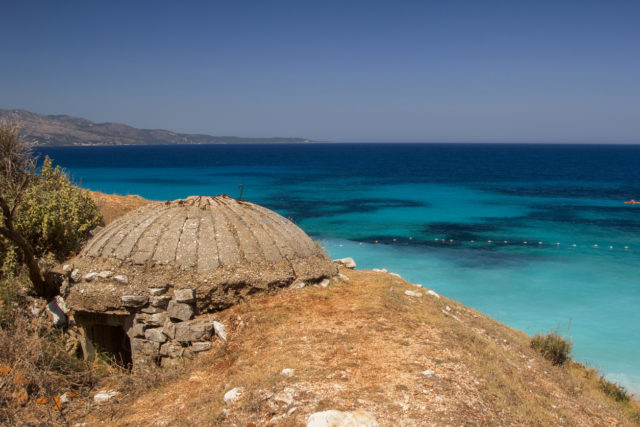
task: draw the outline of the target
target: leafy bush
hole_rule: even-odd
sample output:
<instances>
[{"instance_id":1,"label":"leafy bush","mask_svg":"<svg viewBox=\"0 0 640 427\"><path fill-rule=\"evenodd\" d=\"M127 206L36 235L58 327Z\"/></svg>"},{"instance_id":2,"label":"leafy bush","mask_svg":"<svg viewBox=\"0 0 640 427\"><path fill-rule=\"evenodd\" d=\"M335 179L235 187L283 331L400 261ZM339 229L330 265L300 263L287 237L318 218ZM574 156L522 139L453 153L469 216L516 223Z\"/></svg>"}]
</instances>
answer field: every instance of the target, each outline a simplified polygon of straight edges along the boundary
<instances>
[{"instance_id":1,"label":"leafy bush","mask_svg":"<svg viewBox=\"0 0 640 427\"><path fill-rule=\"evenodd\" d=\"M615 383L611 382L607 380L602 377L600 377L599 385L601 390L607 395L613 399L618 402L626 402L630 400L630 396L624 388Z\"/></svg>"},{"instance_id":2,"label":"leafy bush","mask_svg":"<svg viewBox=\"0 0 640 427\"><path fill-rule=\"evenodd\" d=\"M20 214L16 222L17 228L31 243L38 254L53 253L59 260L80 249L81 245L88 236L90 231L102 222L97 208L91 198L84 192L72 184L66 174L61 170L59 166L53 167L51 159L47 157L44 161L38 179L34 180L25 193L20 209Z\"/></svg>"},{"instance_id":3,"label":"leafy bush","mask_svg":"<svg viewBox=\"0 0 640 427\"><path fill-rule=\"evenodd\" d=\"M551 331L546 334L536 334L532 339L530 344L532 348L542 354L544 358L551 361L555 365L561 365L570 358L570 354L572 346L572 342L567 338L559 334L557 330L555 331Z\"/></svg>"},{"instance_id":4,"label":"leafy bush","mask_svg":"<svg viewBox=\"0 0 640 427\"><path fill-rule=\"evenodd\" d=\"M39 174L33 177L22 195L14 220L15 227L32 245L37 256L47 259L60 261L79 250L84 242L89 236L89 231L102 223L98 209L92 199L84 192L72 184L68 177L58 166L54 167L51 159L47 157L44 161ZM0 274L4 277L8 277L17 270L19 251L5 239L0 244L0 255L3 259Z\"/></svg>"}]
</instances>

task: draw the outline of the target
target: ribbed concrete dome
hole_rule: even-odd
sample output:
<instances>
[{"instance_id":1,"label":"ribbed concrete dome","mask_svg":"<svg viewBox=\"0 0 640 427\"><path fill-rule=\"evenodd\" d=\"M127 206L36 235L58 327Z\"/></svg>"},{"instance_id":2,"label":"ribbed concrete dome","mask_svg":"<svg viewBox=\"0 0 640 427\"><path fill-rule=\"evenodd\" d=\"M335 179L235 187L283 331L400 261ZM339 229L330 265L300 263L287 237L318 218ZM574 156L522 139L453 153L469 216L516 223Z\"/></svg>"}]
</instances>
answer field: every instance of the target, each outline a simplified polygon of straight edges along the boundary
<instances>
[{"instance_id":1,"label":"ribbed concrete dome","mask_svg":"<svg viewBox=\"0 0 640 427\"><path fill-rule=\"evenodd\" d=\"M253 293L287 286L297 283L315 283L338 273L328 257L308 235L293 223L274 212L255 204L221 195L214 197L193 196L183 200L161 203L152 203L120 218L106 227L90 240L81 253L72 261L82 278L70 288L68 302L74 310L94 312L122 312L122 296L148 296L151 288L164 287L176 289L192 288L199 312L215 311L234 304Z\"/></svg>"},{"instance_id":2,"label":"ribbed concrete dome","mask_svg":"<svg viewBox=\"0 0 640 427\"><path fill-rule=\"evenodd\" d=\"M115 258L121 260L130 260L137 264L153 263L164 264L174 263L184 269L197 268L198 272L203 273L239 263L251 263L260 259L275 264L286 259L307 258L319 252L317 245L298 227L290 221L274 212L254 204L237 200L225 195L214 197L193 196L183 200L150 205L123 217L108 226L92 239L81 253L81 257L104 258Z\"/></svg>"}]
</instances>

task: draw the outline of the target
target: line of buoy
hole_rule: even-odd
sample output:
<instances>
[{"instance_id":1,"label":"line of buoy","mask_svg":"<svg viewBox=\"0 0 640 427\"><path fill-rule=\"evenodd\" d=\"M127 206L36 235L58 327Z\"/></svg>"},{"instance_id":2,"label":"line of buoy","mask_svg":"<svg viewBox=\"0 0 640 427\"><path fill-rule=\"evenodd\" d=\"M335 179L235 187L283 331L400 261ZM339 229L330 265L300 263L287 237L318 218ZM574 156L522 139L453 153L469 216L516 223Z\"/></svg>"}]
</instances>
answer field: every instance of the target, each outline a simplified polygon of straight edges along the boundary
<instances>
[{"instance_id":1,"label":"line of buoy","mask_svg":"<svg viewBox=\"0 0 640 427\"><path fill-rule=\"evenodd\" d=\"M438 242L445 244L448 243L461 242L476 243L476 240L462 241L457 241L453 239L446 240L445 238L440 238L436 237L433 241ZM504 244L518 244L518 242L514 242L507 240L500 242ZM594 244L592 245L585 245L594 248L600 248L600 244ZM492 240L485 241L489 244L500 243ZM562 245L561 242L556 242L552 245L559 247ZM544 245L544 241L538 241L536 245L540 246ZM628 245L624 245L623 249L628 251L631 247ZM574 248L578 247L577 243L572 243L570 246ZM521 244L527 245L530 243L524 239ZM608 248L611 250L615 249L614 245L608 245ZM397 242L399 238L393 238L392 241ZM380 243L378 239L373 242L376 244ZM359 245L362 246L365 242L359 242ZM339 244L338 247L343 247L343 244ZM413 240L413 237L409 237L409 240Z\"/></svg>"}]
</instances>

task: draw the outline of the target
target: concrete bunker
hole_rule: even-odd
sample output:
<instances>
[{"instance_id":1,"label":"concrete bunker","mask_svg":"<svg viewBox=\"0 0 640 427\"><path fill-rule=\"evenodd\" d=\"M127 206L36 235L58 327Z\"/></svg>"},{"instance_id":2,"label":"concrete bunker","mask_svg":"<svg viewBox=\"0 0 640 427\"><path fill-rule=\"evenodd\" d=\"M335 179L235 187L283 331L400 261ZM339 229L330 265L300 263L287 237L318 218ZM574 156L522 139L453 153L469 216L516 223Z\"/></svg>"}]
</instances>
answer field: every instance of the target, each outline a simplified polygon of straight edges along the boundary
<instances>
[{"instance_id":1,"label":"concrete bunker","mask_svg":"<svg viewBox=\"0 0 640 427\"><path fill-rule=\"evenodd\" d=\"M317 283L338 273L327 256L309 236L289 220L261 206L222 195L214 197L194 196L185 199L161 203L152 203L118 219L95 235L74 260L74 277L65 299L81 332L81 344L85 358L93 358L98 350L109 354L124 366L137 366L153 363L166 365L181 357L192 357L196 354L211 349L211 337L221 332L210 314L228 307L257 292L266 292L293 285Z\"/></svg>"}]
</instances>

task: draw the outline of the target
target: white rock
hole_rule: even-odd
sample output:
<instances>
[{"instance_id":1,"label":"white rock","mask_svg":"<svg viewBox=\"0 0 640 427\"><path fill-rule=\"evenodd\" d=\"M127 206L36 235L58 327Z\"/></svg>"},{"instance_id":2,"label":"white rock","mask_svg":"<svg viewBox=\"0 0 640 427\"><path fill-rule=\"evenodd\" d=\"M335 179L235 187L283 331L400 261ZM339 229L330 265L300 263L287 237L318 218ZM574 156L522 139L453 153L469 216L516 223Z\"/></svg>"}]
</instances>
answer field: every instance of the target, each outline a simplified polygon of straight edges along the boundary
<instances>
[{"instance_id":1,"label":"white rock","mask_svg":"<svg viewBox=\"0 0 640 427\"><path fill-rule=\"evenodd\" d=\"M422 375L429 377L433 376L435 375L435 371L431 370L432 369L428 369L423 371L422 370Z\"/></svg>"},{"instance_id":2,"label":"white rock","mask_svg":"<svg viewBox=\"0 0 640 427\"><path fill-rule=\"evenodd\" d=\"M70 274L70 279L74 282L78 282L81 278L81 274L79 270L77 269L73 269Z\"/></svg>"},{"instance_id":3,"label":"white rock","mask_svg":"<svg viewBox=\"0 0 640 427\"><path fill-rule=\"evenodd\" d=\"M348 281L350 280L349 277L341 273L339 273L338 276L339 280L344 281Z\"/></svg>"},{"instance_id":4,"label":"white rock","mask_svg":"<svg viewBox=\"0 0 640 427\"><path fill-rule=\"evenodd\" d=\"M36 300L37 301L34 301L30 308L30 312L35 316L38 316L42 311L42 304L40 303Z\"/></svg>"},{"instance_id":5,"label":"white rock","mask_svg":"<svg viewBox=\"0 0 640 427\"><path fill-rule=\"evenodd\" d=\"M398 278L402 279L402 276L396 273L390 272L388 274Z\"/></svg>"},{"instance_id":6,"label":"white rock","mask_svg":"<svg viewBox=\"0 0 640 427\"><path fill-rule=\"evenodd\" d=\"M114 397L120 394L118 391L112 390L108 390L110 391L101 391L95 395L94 396L93 400L97 403L104 403L110 400Z\"/></svg>"},{"instance_id":7,"label":"white rock","mask_svg":"<svg viewBox=\"0 0 640 427\"><path fill-rule=\"evenodd\" d=\"M451 308L447 305L445 308L447 311L451 311Z\"/></svg>"},{"instance_id":8,"label":"white rock","mask_svg":"<svg viewBox=\"0 0 640 427\"><path fill-rule=\"evenodd\" d=\"M436 293L436 292L432 290L428 290L427 293L429 295L433 296L437 298L440 298L440 295Z\"/></svg>"},{"instance_id":9,"label":"white rock","mask_svg":"<svg viewBox=\"0 0 640 427\"><path fill-rule=\"evenodd\" d=\"M294 375L294 369L288 368L284 368L280 373L281 375L289 377L293 377Z\"/></svg>"},{"instance_id":10,"label":"white rock","mask_svg":"<svg viewBox=\"0 0 640 427\"><path fill-rule=\"evenodd\" d=\"M65 404L69 403L72 399L70 393L66 392L65 393L61 395L59 399L59 403L64 404Z\"/></svg>"},{"instance_id":11,"label":"white rock","mask_svg":"<svg viewBox=\"0 0 640 427\"><path fill-rule=\"evenodd\" d=\"M182 303L190 303L194 301L195 300L193 290L191 289L186 288L184 289L175 289L174 292L174 296L176 301Z\"/></svg>"},{"instance_id":12,"label":"white rock","mask_svg":"<svg viewBox=\"0 0 640 427\"><path fill-rule=\"evenodd\" d=\"M379 269L375 268L371 271L378 272L386 273L388 272L387 270L383 268L384 269Z\"/></svg>"},{"instance_id":13,"label":"white rock","mask_svg":"<svg viewBox=\"0 0 640 427\"><path fill-rule=\"evenodd\" d=\"M123 275L117 275L113 277L113 280L117 282L125 285L129 283L129 281L127 277Z\"/></svg>"},{"instance_id":14,"label":"white rock","mask_svg":"<svg viewBox=\"0 0 640 427\"><path fill-rule=\"evenodd\" d=\"M64 264L62 268L63 273L67 273L71 272L74 268L74 265L72 264Z\"/></svg>"},{"instance_id":15,"label":"white rock","mask_svg":"<svg viewBox=\"0 0 640 427\"><path fill-rule=\"evenodd\" d=\"M293 289L301 289L305 287L306 285L307 284L303 281L295 281L290 287Z\"/></svg>"},{"instance_id":16,"label":"white rock","mask_svg":"<svg viewBox=\"0 0 640 427\"><path fill-rule=\"evenodd\" d=\"M291 405L294 403L295 399L295 393L296 395L295 389L291 388L292 387L288 387L283 390L283 392L277 394L272 398L276 401L283 403L287 405Z\"/></svg>"},{"instance_id":17,"label":"white rock","mask_svg":"<svg viewBox=\"0 0 640 427\"><path fill-rule=\"evenodd\" d=\"M297 407L293 407L289 409L287 413L287 416L291 416L297 409Z\"/></svg>"},{"instance_id":18,"label":"white rock","mask_svg":"<svg viewBox=\"0 0 640 427\"><path fill-rule=\"evenodd\" d=\"M347 258L337 259L332 262L334 262L340 264L347 268L352 269L356 268L356 264L353 258L349 257L345 257Z\"/></svg>"},{"instance_id":19,"label":"white rock","mask_svg":"<svg viewBox=\"0 0 640 427\"><path fill-rule=\"evenodd\" d=\"M113 274L113 272L108 270L105 270L98 273L97 276L103 279L105 279L110 278Z\"/></svg>"},{"instance_id":20,"label":"white rock","mask_svg":"<svg viewBox=\"0 0 640 427\"><path fill-rule=\"evenodd\" d=\"M417 291L414 291L408 290L404 292L406 294L404 295L415 297L422 297L422 293Z\"/></svg>"},{"instance_id":21,"label":"white rock","mask_svg":"<svg viewBox=\"0 0 640 427\"><path fill-rule=\"evenodd\" d=\"M151 296L159 296L164 294L167 290L167 286L163 286L165 287L152 287L148 289Z\"/></svg>"},{"instance_id":22,"label":"white rock","mask_svg":"<svg viewBox=\"0 0 640 427\"><path fill-rule=\"evenodd\" d=\"M94 272L90 272L84 276L84 280L88 281L92 281L94 279L98 276L98 273Z\"/></svg>"},{"instance_id":23,"label":"white rock","mask_svg":"<svg viewBox=\"0 0 640 427\"><path fill-rule=\"evenodd\" d=\"M237 401L241 396L244 390L242 387L237 387L232 389L225 393L224 397L224 401L226 405L231 405Z\"/></svg>"},{"instance_id":24,"label":"white rock","mask_svg":"<svg viewBox=\"0 0 640 427\"><path fill-rule=\"evenodd\" d=\"M62 310L64 314L69 314L69 310L66 305L64 298L61 296L59 295L53 298L56 300L58 307Z\"/></svg>"},{"instance_id":25,"label":"white rock","mask_svg":"<svg viewBox=\"0 0 640 427\"><path fill-rule=\"evenodd\" d=\"M324 288L328 287L330 285L330 281L329 279L325 279L320 282L320 286Z\"/></svg>"},{"instance_id":26,"label":"white rock","mask_svg":"<svg viewBox=\"0 0 640 427\"><path fill-rule=\"evenodd\" d=\"M378 424L373 415L367 412L363 411L344 412L335 410L327 410L329 411L318 412L311 415L307 421L307 427L377 427Z\"/></svg>"},{"instance_id":27,"label":"white rock","mask_svg":"<svg viewBox=\"0 0 640 427\"><path fill-rule=\"evenodd\" d=\"M67 317L57 298L52 298L54 299L50 300L46 307L47 312L49 315L55 327L60 327L64 326L67 322ZM62 304L64 307L64 301L62 298L58 298L62 300Z\"/></svg>"},{"instance_id":28,"label":"white rock","mask_svg":"<svg viewBox=\"0 0 640 427\"><path fill-rule=\"evenodd\" d=\"M227 338L227 334L225 325L219 322L213 320L213 324L215 335L219 337L222 341L226 342Z\"/></svg>"}]
</instances>

